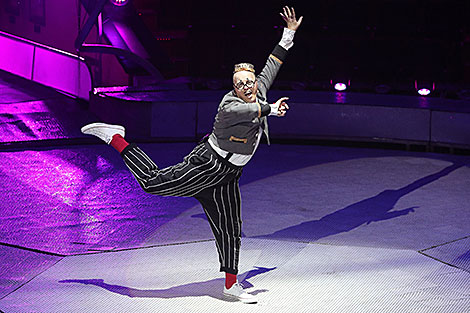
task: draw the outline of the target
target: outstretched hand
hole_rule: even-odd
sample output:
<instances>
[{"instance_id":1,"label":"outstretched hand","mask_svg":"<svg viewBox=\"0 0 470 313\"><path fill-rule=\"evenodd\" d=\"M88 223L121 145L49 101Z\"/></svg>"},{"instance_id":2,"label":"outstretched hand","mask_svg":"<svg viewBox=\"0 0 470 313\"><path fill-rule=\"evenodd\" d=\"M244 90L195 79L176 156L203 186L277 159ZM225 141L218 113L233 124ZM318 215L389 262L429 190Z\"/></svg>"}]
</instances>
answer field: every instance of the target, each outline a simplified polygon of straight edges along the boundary
<instances>
[{"instance_id":1,"label":"outstretched hand","mask_svg":"<svg viewBox=\"0 0 470 313\"><path fill-rule=\"evenodd\" d=\"M287 28L296 31L297 29L300 25L303 19L303 15L297 20L295 15L295 11L293 7L289 8L290 7L286 6L283 9L283 13L281 12L280 14L284 20L287 24Z\"/></svg>"},{"instance_id":2,"label":"outstretched hand","mask_svg":"<svg viewBox=\"0 0 470 313\"><path fill-rule=\"evenodd\" d=\"M275 107L277 107L277 116L281 117L286 115L287 111L289 108L288 104L285 101L289 99L288 97L285 97L281 98L274 103Z\"/></svg>"}]
</instances>

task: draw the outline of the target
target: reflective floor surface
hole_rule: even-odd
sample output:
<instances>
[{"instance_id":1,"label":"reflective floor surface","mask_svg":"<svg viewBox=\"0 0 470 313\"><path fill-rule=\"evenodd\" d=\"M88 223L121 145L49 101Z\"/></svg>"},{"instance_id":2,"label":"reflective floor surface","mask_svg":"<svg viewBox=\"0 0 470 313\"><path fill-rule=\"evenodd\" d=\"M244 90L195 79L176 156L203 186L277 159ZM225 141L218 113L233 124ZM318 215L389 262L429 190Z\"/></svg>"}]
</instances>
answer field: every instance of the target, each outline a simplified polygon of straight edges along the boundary
<instances>
[{"instance_id":1,"label":"reflective floor surface","mask_svg":"<svg viewBox=\"0 0 470 313\"><path fill-rule=\"evenodd\" d=\"M462 312L470 308L469 250L470 157L463 156L368 149L285 145L262 145L252 161L245 167L241 182L243 227L243 239L239 276L249 291L258 295L260 302L254 306L244 305L243 311L289 310L311 312ZM176 308L190 308L193 312L238 311L242 304L228 301L221 296L223 277L218 271L216 251L208 223L199 204L192 198L165 198L144 193L124 165L118 153L107 145L90 145L0 152L3 200L0 204L1 272L2 279L0 309L9 312L40 311L49 312L74 311L113 312L120 310L146 312L161 311L176 312ZM162 167L179 162L192 148L193 144L141 144L142 148Z\"/></svg>"},{"instance_id":2,"label":"reflective floor surface","mask_svg":"<svg viewBox=\"0 0 470 313\"><path fill-rule=\"evenodd\" d=\"M124 165L118 153L108 146L86 138L79 131L81 126L96 119L82 103L51 90L4 73L0 73L0 246L0 311L9 312L346 312L470 312L470 192L470 156L370 149L293 145L261 145L255 156L245 168L241 180L243 232L239 279L249 293L258 295L259 303L255 305L236 303L222 296L223 274L219 272L215 245L207 220L198 202L191 198L167 198L145 194ZM149 143L140 145L161 168L178 163L194 146L188 143Z\"/></svg>"}]
</instances>

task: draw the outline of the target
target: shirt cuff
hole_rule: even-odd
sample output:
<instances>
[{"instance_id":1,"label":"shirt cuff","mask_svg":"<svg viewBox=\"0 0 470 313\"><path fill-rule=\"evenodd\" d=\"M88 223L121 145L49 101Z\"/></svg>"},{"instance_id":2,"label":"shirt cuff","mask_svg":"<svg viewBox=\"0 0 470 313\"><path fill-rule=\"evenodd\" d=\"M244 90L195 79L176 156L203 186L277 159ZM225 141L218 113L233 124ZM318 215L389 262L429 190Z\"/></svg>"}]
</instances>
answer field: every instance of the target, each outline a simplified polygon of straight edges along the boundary
<instances>
[{"instance_id":1,"label":"shirt cuff","mask_svg":"<svg viewBox=\"0 0 470 313\"><path fill-rule=\"evenodd\" d=\"M282 37L279 43L280 46L287 50L291 48L294 45L293 40L295 33L295 31L287 28L284 28Z\"/></svg>"},{"instance_id":2,"label":"shirt cuff","mask_svg":"<svg viewBox=\"0 0 470 313\"><path fill-rule=\"evenodd\" d=\"M260 117L266 116L270 115L271 111L271 109L270 105L266 104L261 104L260 107Z\"/></svg>"},{"instance_id":3,"label":"shirt cuff","mask_svg":"<svg viewBox=\"0 0 470 313\"><path fill-rule=\"evenodd\" d=\"M277 116L278 114L278 112L279 106L275 105L277 104L275 103L270 104L272 103L269 104L271 110L270 111L269 115L267 116Z\"/></svg>"}]
</instances>

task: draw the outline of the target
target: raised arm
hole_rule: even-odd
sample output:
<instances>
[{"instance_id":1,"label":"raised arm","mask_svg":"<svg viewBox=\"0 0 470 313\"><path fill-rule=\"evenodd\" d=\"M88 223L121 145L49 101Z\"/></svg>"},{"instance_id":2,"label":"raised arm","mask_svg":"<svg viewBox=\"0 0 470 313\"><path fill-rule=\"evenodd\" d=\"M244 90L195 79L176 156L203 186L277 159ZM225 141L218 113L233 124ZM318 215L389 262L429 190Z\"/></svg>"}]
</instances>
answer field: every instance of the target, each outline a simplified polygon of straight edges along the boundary
<instances>
[{"instance_id":1,"label":"raised arm","mask_svg":"<svg viewBox=\"0 0 470 313\"><path fill-rule=\"evenodd\" d=\"M297 20L295 14L295 10L286 6L280 14L286 23L281 40L271 53L263 69L257 77L260 92L264 98L267 92L271 86L279 70L287 55L287 50L293 46L293 39L295 32L298 28L303 20L303 16Z\"/></svg>"}]
</instances>

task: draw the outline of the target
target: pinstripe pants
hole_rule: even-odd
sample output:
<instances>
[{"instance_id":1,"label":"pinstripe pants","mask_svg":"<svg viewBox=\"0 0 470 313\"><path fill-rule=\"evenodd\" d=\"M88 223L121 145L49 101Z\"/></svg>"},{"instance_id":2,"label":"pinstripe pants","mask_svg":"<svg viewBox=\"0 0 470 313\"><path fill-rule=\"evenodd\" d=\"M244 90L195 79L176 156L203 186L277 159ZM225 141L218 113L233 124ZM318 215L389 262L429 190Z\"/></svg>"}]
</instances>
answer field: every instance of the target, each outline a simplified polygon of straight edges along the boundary
<instances>
[{"instance_id":1,"label":"pinstripe pants","mask_svg":"<svg viewBox=\"0 0 470 313\"><path fill-rule=\"evenodd\" d=\"M121 153L125 163L132 173L144 191L148 193L164 196L195 197L201 204L207 217L216 241L216 245L219 257L220 270L233 274L237 274L241 240L241 200L239 186L239 181L242 171L242 167L235 166L222 158L213 151L207 142L197 145L190 154L185 157L181 163L160 170L157 165L138 147L132 144L125 148Z\"/></svg>"}]
</instances>

